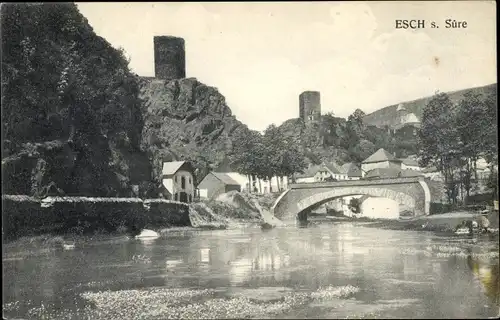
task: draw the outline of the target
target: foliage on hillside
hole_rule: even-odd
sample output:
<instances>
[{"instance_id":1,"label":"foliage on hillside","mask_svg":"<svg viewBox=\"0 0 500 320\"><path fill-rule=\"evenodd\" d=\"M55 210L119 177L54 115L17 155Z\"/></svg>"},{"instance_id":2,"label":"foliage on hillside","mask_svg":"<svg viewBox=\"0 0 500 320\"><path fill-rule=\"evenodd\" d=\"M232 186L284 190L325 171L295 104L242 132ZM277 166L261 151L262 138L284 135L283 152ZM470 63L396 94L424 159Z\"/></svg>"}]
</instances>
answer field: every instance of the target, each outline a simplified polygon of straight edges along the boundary
<instances>
[{"instance_id":1,"label":"foliage on hillside","mask_svg":"<svg viewBox=\"0 0 500 320\"><path fill-rule=\"evenodd\" d=\"M497 102L496 91L483 95L470 91L457 103L453 103L448 94L444 93L438 93L429 101L424 110L421 129L418 137L419 157L423 166L432 165L443 173L445 186L449 203L456 204L458 200L459 189L464 189L468 197L475 183L477 183L477 171L475 165L479 157L484 157L490 165L491 174L488 185L497 195L498 189L496 178L495 166L498 162L497 133Z\"/></svg>"},{"instance_id":2,"label":"foliage on hillside","mask_svg":"<svg viewBox=\"0 0 500 320\"><path fill-rule=\"evenodd\" d=\"M282 124L279 128L284 136L292 139L307 159L309 163L318 164L324 161L330 161L334 160L341 164L348 162L354 162L359 163L365 159L378 149L383 148L401 157L416 153L416 138L412 136L408 137L372 126L367 126L363 121L364 113L358 109L346 119L337 117L330 113L323 115L320 123L309 125L307 127L301 119L291 119Z\"/></svg>"},{"instance_id":3,"label":"foliage on hillside","mask_svg":"<svg viewBox=\"0 0 500 320\"><path fill-rule=\"evenodd\" d=\"M364 122L368 125L380 126L381 127L388 125L398 124L398 115L397 111L398 103L378 110L366 115L364 118ZM487 95L496 93L497 89L497 84L486 85L488 86L472 88L450 92L447 93L452 103L455 104L459 103L467 93L473 93L481 95ZM405 109L409 112L413 113L421 120L426 106L433 97L432 96L407 102L403 102Z\"/></svg>"},{"instance_id":4,"label":"foliage on hillside","mask_svg":"<svg viewBox=\"0 0 500 320\"><path fill-rule=\"evenodd\" d=\"M54 185L57 190L69 194L92 195L129 195L131 184L139 184L149 178L148 161L139 150L142 122L140 107L138 79L130 71L122 51L114 49L105 39L96 35L87 21L79 12L75 4L67 3L57 4L38 3L34 4L5 4L1 6L2 34L2 133L4 145L2 157L2 169L4 177L12 178L4 181L4 192L41 195L48 185Z\"/></svg>"}]
</instances>

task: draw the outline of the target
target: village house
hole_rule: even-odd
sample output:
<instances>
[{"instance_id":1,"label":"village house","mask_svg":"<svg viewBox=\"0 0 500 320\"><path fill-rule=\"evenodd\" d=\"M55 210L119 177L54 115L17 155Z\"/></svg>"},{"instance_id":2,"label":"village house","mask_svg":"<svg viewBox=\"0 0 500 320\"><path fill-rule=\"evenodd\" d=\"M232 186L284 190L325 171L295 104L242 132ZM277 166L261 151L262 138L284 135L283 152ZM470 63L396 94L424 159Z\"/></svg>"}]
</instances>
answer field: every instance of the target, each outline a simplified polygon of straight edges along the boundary
<instances>
[{"instance_id":1,"label":"village house","mask_svg":"<svg viewBox=\"0 0 500 320\"><path fill-rule=\"evenodd\" d=\"M408 158L403 159L399 159L402 161L401 164L401 169L406 170L422 171L424 169L420 167L417 160L413 158L408 157Z\"/></svg>"},{"instance_id":2,"label":"village house","mask_svg":"<svg viewBox=\"0 0 500 320\"><path fill-rule=\"evenodd\" d=\"M186 161L174 161L172 162L164 162L162 168L162 196L169 200L178 201L188 203L193 201L195 195L195 191L194 168L190 162Z\"/></svg>"},{"instance_id":3,"label":"village house","mask_svg":"<svg viewBox=\"0 0 500 320\"><path fill-rule=\"evenodd\" d=\"M319 168L314 177L314 182L331 181L348 180L348 177L343 168L334 162L328 162L326 163L322 163Z\"/></svg>"},{"instance_id":4,"label":"village house","mask_svg":"<svg viewBox=\"0 0 500 320\"><path fill-rule=\"evenodd\" d=\"M306 169L305 169L303 173L301 173L295 174L295 182L298 183L310 183L319 182L320 176L316 174L321 171L322 167L323 166L317 165L311 165Z\"/></svg>"},{"instance_id":5,"label":"village house","mask_svg":"<svg viewBox=\"0 0 500 320\"><path fill-rule=\"evenodd\" d=\"M370 171L374 169L381 168L392 168L401 169L401 160L397 159L391 154L382 148L380 149L363 161L361 166L363 177Z\"/></svg>"},{"instance_id":6,"label":"village house","mask_svg":"<svg viewBox=\"0 0 500 320\"><path fill-rule=\"evenodd\" d=\"M362 176L362 172L359 166L354 163L350 162L343 165L342 166L342 167L344 171L347 175L348 176L348 180L359 180Z\"/></svg>"},{"instance_id":7,"label":"village house","mask_svg":"<svg viewBox=\"0 0 500 320\"><path fill-rule=\"evenodd\" d=\"M223 193L226 193L232 191L241 191L241 185L226 173L215 172L211 172L206 175L198 185L200 199L212 199Z\"/></svg>"}]
</instances>

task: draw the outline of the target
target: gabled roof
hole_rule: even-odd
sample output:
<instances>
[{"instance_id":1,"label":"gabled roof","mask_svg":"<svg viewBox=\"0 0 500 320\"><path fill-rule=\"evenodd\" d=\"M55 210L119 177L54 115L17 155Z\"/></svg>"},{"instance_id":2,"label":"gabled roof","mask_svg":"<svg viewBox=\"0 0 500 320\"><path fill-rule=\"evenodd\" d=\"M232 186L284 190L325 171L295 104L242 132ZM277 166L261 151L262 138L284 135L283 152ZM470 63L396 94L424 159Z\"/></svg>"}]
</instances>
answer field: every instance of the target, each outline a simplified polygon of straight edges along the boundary
<instances>
[{"instance_id":1,"label":"gabled roof","mask_svg":"<svg viewBox=\"0 0 500 320\"><path fill-rule=\"evenodd\" d=\"M323 163L323 167L324 167L332 174L346 174L346 172L341 166L334 162L325 162L327 163Z\"/></svg>"},{"instance_id":2,"label":"gabled roof","mask_svg":"<svg viewBox=\"0 0 500 320\"><path fill-rule=\"evenodd\" d=\"M302 173L296 174L296 178L302 178L313 177L317 172L321 170L322 166L317 165L313 165L304 170L304 173Z\"/></svg>"},{"instance_id":3,"label":"gabled roof","mask_svg":"<svg viewBox=\"0 0 500 320\"><path fill-rule=\"evenodd\" d=\"M227 185L237 185L239 186L240 184L232 178L226 173L218 172L211 172L214 176L222 182Z\"/></svg>"},{"instance_id":4,"label":"gabled roof","mask_svg":"<svg viewBox=\"0 0 500 320\"><path fill-rule=\"evenodd\" d=\"M380 148L380 149L363 161L362 163L370 163L388 161L395 161L399 162L401 161L397 159L391 154L382 148Z\"/></svg>"},{"instance_id":5,"label":"gabled roof","mask_svg":"<svg viewBox=\"0 0 500 320\"><path fill-rule=\"evenodd\" d=\"M345 173L346 172L349 177L361 177L362 175L361 168L360 170L359 166L354 163L350 162L343 165L342 166L342 167Z\"/></svg>"},{"instance_id":6,"label":"gabled roof","mask_svg":"<svg viewBox=\"0 0 500 320\"><path fill-rule=\"evenodd\" d=\"M185 169L190 171L193 172L194 170L190 162L186 161L173 161L171 162L165 162L163 163L162 174L165 175L172 175L176 173L181 167L185 167Z\"/></svg>"}]
</instances>

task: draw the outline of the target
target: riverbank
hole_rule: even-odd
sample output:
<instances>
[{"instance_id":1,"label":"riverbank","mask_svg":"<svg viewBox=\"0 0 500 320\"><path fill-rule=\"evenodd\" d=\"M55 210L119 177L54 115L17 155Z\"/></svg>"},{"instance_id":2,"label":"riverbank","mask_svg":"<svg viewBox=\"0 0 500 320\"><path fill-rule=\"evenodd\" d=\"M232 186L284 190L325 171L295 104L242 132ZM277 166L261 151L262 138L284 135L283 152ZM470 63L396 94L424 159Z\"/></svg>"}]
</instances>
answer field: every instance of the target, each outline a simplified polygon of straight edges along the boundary
<instances>
[{"instance_id":1,"label":"riverbank","mask_svg":"<svg viewBox=\"0 0 500 320\"><path fill-rule=\"evenodd\" d=\"M479 214L472 212L459 211L461 212L453 212L442 214L394 220L389 220L373 219L361 217L357 218L343 217L332 217L327 219L330 221L337 221L359 223L363 223L364 226L383 229L400 230L425 231L429 231L441 233L448 233L453 234L456 229L463 221L472 220L478 220ZM498 212L492 211L485 216L490 223L489 230L494 234L498 234L499 225Z\"/></svg>"},{"instance_id":2,"label":"riverbank","mask_svg":"<svg viewBox=\"0 0 500 320\"><path fill-rule=\"evenodd\" d=\"M49 243L42 238L56 238L62 235L66 240L73 237L106 235L113 236L132 236L138 233L143 229L149 229L159 232L174 228L218 229L237 228L262 223L261 211L259 207L269 210L279 194L259 195L230 192L215 199L188 204L161 199L117 198L59 197L48 197L44 199L37 199L32 197L15 195L2 195L3 215L3 226L2 230L4 241L13 241L23 238L29 239L34 238L43 246Z\"/></svg>"}]
</instances>

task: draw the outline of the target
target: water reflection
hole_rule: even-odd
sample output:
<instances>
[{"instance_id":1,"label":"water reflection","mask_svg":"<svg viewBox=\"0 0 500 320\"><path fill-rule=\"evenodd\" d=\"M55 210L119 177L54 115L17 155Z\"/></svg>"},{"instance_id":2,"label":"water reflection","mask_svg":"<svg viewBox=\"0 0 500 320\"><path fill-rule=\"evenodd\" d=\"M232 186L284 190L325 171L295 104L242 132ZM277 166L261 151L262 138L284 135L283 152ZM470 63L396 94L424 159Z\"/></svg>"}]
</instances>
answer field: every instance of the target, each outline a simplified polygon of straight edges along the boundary
<instances>
[{"instance_id":1,"label":"water reflection","mask_svg":"<svg viewBox=\"0 0 500 320\"><path fill-rule=\"evenodd\" d=\"M498 254L493 261L477 258L499 248L494 242L474 242L435 237L429 234L366 228L345 224L327 224L312 228L280 228L263 232L259 229L171 233L164 237L148 242L132 240L94 242L71 251L64 251L41 255L32 255L20 260L4 259L5 301L58 302L64 308L82 292L164 286L174 288L285 287L313 291L326 286L351 286L358 289L354 304L343 308L326 303L319 306L303 306L306 317L335 317L344 316L353 310L379 310L381 317L478 317L495 315L499 306L499 274ZM7 249L7 256L22 252L23 247ZM387 301L404 301L404 305L391 303L391 310L386 310ZM456 253L464 251L464 257ZM490 308L496 304L496 311Z\"/></svg>"}]
</instances>

